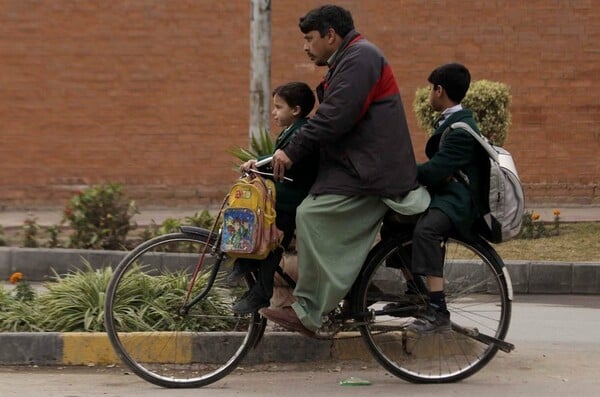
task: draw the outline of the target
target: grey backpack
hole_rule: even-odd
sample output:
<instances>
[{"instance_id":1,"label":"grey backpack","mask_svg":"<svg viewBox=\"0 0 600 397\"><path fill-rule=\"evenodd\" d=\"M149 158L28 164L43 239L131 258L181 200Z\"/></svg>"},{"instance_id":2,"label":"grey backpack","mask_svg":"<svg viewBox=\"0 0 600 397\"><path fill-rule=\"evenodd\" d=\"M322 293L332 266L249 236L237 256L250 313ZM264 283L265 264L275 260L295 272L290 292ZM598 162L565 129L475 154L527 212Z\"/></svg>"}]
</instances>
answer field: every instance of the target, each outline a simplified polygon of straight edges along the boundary
<instances>
[{"instance_id":1,"label":"grey backpack","mask_svg":"<svg viewBox=\"0 0 600 397\"><path fill-rule=\"evenodd\" d=\"M524 192L511 154L503 148L493 145L484 137L476 132L467 124L463 122L456 122L451 125L451 129L463 129L472 135L486 151L490 161L489 200L489 213L483 215L484 224L481 233L487 240L493 243L500 243L516 237L520 231L524 210Z\"/></svg>"}]
</instances>

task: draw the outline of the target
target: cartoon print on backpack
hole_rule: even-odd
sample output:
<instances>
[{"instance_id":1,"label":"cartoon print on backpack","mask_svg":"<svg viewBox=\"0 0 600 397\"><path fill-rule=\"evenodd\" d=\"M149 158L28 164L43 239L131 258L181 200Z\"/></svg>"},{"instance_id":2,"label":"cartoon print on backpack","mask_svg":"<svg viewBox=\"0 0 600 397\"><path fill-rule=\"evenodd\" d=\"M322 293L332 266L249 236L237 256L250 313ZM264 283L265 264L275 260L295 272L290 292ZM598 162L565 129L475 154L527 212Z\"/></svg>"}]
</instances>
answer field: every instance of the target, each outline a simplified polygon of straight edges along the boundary
<instances>
[{"instance_id":1,"label":"cartoon print on backpack","mask_svg":"<svg viewBox=\"0 0 600 397\"><path fill-rule=\"evenodd\" d=\"M234 213L230 213L225 222L223 233L223 243L227 250L232 251L249 252L253 249L254 242L252 238L254 233L254 223L255 217L253 213L249 211L238 210Z\"/></svg>"},{"instance_id":2,"label":"cartoon print on backpack","mask_svg":"<svg viewBox=\"0 0 600 397\"><path fill-rule=\"evenodd\" d=\"M276 192L274 182L256 175L249 177L242 178L231 188L227 203L228 207L223 211L223 236L221 242L221 249L231 257L257 258L261 259L266 257L270 251L277 247L282 237L282 233L277 227L275 221L276 214L275 205Z\"/></svg>"}]
</instances>

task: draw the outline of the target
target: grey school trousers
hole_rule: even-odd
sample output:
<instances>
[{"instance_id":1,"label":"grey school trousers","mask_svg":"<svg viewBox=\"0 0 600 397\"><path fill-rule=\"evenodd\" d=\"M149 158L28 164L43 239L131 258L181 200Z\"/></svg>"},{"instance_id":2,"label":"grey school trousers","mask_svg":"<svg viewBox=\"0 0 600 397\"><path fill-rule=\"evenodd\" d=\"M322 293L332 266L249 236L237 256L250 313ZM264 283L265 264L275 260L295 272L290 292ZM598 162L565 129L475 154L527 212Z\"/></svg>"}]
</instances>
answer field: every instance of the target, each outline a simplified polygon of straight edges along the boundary
<instances>
[{"instance_id":1,"label":"grey school trousers","mask_svg":"<svg viewBox=\"0 0 600 397\"><path fill-rule=\"evenodd\" d=\"M348 292L359 273L362 265L375 240L383 217L389 208L378 196L360 196L320 195L307 197L297 209L296 224L298 260L298 278L294 294L297 300L292 306L304 326L311 330L317 330L322 324L322 314L327 313L335 308Z\"/></svg>"}]
</instances>

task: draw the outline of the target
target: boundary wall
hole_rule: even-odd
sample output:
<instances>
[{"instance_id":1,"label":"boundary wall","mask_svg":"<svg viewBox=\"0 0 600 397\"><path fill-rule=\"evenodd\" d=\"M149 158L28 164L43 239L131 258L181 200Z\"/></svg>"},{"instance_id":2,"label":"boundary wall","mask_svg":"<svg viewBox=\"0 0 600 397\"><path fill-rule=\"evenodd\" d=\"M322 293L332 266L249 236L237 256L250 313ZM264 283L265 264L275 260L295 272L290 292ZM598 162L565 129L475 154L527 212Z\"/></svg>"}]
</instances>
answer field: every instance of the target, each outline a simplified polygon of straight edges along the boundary
<instances>
[{"instance_id":1,"label":"boundary wall","mask_svg":"<svg viewBox=\"0 0 600 397\"><path fill-rule=\"evenodd\" d=\"M38 2L7 0L0 3L0 135L4 138L0 150L0 204L4 207L60 206L86 186L111 182L123 184L127 194L142 204L202 206L218 203L237 176L226 149L249 144L249 0L112 1L108 2L59 0ZM336 2L352 11L357 29L384 51L399 83L418 161L424 160L425 133L418 128L411 105L417 88L427 85L428 72L442 63L457 61L468 65L474 80L487 79L509 84L512 96L512 123L506 145L514 156L530 203L556 203L599 204L600 126L600 1L540 0L500 2L465 0L460 3L441 1L340 0ZM316 86L326 70L314 66L302 51L302 36L297 27L299 17L323 1L271 1L272 25L271 87L296 79Z\"/></svg>"}]
</instances>

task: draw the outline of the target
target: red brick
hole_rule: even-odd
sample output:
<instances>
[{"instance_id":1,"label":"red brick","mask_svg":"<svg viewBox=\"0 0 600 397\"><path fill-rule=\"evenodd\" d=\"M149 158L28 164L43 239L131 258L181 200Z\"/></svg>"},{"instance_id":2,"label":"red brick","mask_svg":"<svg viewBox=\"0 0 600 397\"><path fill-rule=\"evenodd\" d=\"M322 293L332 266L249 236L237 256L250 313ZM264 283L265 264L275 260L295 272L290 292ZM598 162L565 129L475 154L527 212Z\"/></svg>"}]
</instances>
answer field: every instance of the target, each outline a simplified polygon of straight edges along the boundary
<instances>
[{"instance_id":1,"label":"red brick","mask_svg":"<svg viewBox=\"0 0 600 397\"><path fill-rule=\"evenodd\" d=\"M234 160L225 149L248 142L249 36L249 0L153 2L143 0L100 2L90 0L39 2L5 0L0 11L0 131L4 142L0 146L0 201L4 206L61 205L76 191L87 184L119 181L142 204L188 204L218 202L237 175L230 167ZM466 0L458 8L451 2L437 2L430 8L421 1L345 0L338 2L352 10L358 30L385 52L400 86L417 157L422 162L426 134L418 128L412 109L415 89L425 85L429 71L443 62L458 61L466 63L475 79L491 79L509 84L512 94L512 124L506 145L515 157L530 200L549 202L598 202L600 124L600 50L600 5L597 1L537 0L510 3ZM302 37L297 28L298 17L322 1L279 0L272 3L272 86L291 80L303 80L315 86L325 71L311 64L302 51Z\"/></svg>"}]
</instances>

